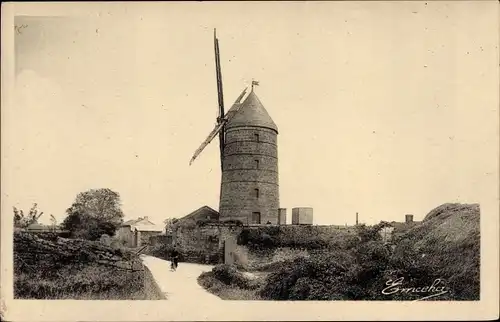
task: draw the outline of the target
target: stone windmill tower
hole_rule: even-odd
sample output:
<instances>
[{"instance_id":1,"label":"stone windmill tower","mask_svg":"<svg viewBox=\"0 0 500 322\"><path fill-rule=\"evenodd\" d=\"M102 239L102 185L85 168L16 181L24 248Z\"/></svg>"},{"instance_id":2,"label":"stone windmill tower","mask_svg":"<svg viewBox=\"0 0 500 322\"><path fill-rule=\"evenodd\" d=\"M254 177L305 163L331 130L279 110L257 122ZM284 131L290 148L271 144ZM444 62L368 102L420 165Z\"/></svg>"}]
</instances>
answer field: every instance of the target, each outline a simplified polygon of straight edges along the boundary
<instances>
[{"instance_id":1,"label":"stone windmill tower","mask_svg":"<svg viewBox=\"0 0 500 322\"><path fill-rule=\"evenodd\" d=\"M279 186L277 140L278 129L254 91L254 86L259 84L253 81L249 94L245 88L228 112L224 114L224 109L218 40L214 33L215 57L219 105L219 113L216 126L192 157L190 164L195 160L202 151L218 134L219 136L221 167L222 173L219 208L220 220L238 220L245 224L278 224L279 197Z\"/></svg>"}]
</instances>

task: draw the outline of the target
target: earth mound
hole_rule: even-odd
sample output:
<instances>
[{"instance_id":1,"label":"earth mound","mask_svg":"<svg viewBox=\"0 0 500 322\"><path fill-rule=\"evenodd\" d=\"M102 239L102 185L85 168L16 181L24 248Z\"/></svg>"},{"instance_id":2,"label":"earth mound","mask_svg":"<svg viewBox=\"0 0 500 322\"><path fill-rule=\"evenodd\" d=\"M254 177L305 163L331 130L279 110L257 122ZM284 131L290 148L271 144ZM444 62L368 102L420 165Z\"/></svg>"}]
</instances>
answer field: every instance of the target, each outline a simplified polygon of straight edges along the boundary
<instances>
[{"instance_id":1,"label":"earth mound","mask_svg":"<svg viewBox=\"0 0 500 322\"><path fill-rule=\"evenodd\" d=\"M51 299L141 299L144 295L144 268L138 256L129 251L117 249L95 242L54 237L47 239L41 238L32 233L17 231L14 235L14 298Z\"/></svg>"}]
</instances>

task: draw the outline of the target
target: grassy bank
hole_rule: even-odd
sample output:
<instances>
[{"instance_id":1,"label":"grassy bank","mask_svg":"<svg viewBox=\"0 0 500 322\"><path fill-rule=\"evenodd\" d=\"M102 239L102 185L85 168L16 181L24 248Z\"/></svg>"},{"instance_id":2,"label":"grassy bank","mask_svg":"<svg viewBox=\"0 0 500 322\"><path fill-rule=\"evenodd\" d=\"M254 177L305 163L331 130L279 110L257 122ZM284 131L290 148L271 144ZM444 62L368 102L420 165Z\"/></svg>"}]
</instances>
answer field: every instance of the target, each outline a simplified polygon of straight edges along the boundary
<instances>
[{"instance_id":1,"label":"grassy bank","mask_svg":"<svg viewBox=\"0 0 500 322\"><path fill-rule=\"evenodd\" d=\"M129 300L154 299L158 297L151 287L146 287L148 283L147 276L139 257L132 252L122 249L115 249L96 242L59 238L55 236L48 238L41 238L33 234L25 232L14 232L14 298L31 299L67 299L90 300Z\"/></svg>"}]
</instances>

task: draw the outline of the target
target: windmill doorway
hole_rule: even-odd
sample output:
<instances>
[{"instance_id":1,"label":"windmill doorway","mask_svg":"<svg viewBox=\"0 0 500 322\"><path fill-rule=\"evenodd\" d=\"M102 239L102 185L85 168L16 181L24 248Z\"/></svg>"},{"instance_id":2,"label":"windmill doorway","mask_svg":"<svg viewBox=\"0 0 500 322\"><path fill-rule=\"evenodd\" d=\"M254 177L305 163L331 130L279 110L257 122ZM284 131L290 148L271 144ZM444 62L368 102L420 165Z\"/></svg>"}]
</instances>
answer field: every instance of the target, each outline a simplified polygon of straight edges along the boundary
<instances>
[{"instance_id":1,"label":"windmill doorway","mask_svg":"<svg viewBox=\"0 0 500 322\"><path fill-rule=\"evenodd\" d=\"M261 213L259 212L253 212L252 215L251 220L251 224L260 224L261 222Z\"/></svg>"}]
</instances>

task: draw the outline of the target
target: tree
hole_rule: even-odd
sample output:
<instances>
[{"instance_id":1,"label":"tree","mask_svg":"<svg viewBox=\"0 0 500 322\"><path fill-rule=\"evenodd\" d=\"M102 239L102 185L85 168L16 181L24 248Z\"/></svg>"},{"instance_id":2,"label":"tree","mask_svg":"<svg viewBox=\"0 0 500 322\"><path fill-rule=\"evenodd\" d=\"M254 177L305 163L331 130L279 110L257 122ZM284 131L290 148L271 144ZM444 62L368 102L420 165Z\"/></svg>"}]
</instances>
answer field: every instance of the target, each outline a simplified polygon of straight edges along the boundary
<instances>
[{"instance_id":1,"label":"tree","mask_svg":"<svg viewBox=\"0 0 500 322\"><path fill-rule=\"evenodd\" d=\"M381 222L373 226L366 226L365 224L361 224L356 227L356 231L358 236L362 242L372 241L377 240L381 240L382 238L379 232L386 227L390 227L391 226L388 222L382 221Z\"/></svg>"},{"instance_id":2,"label":"tree","mask_svg":"<svg viewBox=\"0 0 500 322\"><path fill-rule=\"evenodd\" d=\"M165 225L166 234L167 233L172 233L175 229L175 225L178 220L179 219L173 218L168 218L163 221L163 222Z\"/></svg>"},{"instance_id":3,"label":"tree","mask_svg":"<svg viewBox=\"0 0 500 322\"><path fill-rule=\"evenodd\" d=\"M14 226L18 228L25 228L32 224L37 223L39 218L43 215L43 212L39 212L37 203L34 203L32 207L30 209L27 215L24 214L23 210L20 210L15 207L13 207L14 219Z\"/></svg>"},{"instance_id":4,"label":"tree","mask_svg":"<svg viewBox=\"0 0 500 322\"><path fill-rule=\"evenodd\" d=\"M71 232L73 237L92 240L98 240L104 234L113 236L116 230L123 221L124 214L121 209L121 203L119 194L107 188L101 189L92 189L78 194L73 204L66 210L67 216L62 224L62 228Z\"/></svg>"}]
</instances>

